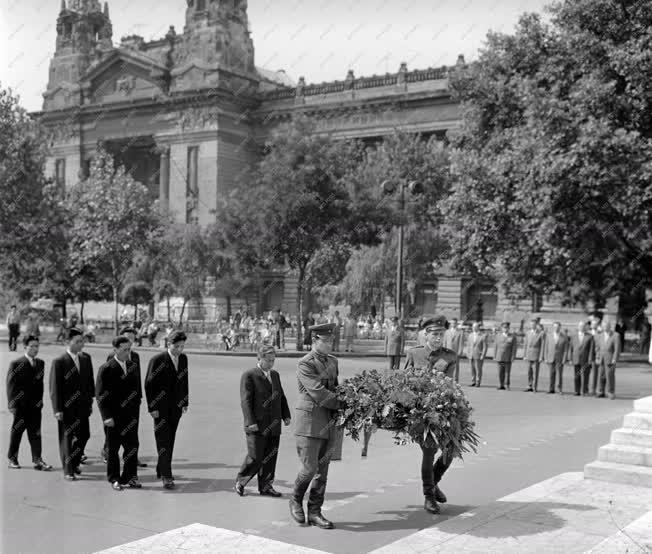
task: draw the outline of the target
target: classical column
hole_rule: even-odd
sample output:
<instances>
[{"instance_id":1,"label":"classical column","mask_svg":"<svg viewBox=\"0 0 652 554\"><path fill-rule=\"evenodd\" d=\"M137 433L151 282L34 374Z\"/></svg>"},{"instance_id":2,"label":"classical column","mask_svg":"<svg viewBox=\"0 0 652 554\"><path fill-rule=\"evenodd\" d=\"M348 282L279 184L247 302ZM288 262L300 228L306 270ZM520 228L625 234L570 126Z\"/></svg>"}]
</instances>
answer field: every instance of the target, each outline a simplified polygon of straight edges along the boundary
<instances>
[{"instance_id":1,"label":"classical column","mask_svg":"<svg viewBox=\"0 0 652 554\"><path fill-rule=\"evenodd\" d=\"M169 209L169 200L170 196L169 192L170 178L170 147L166 145L160 147L160 172L159 179L160 183L159 188L159 201L162 208Z\"/></svg>"}]
</instances>

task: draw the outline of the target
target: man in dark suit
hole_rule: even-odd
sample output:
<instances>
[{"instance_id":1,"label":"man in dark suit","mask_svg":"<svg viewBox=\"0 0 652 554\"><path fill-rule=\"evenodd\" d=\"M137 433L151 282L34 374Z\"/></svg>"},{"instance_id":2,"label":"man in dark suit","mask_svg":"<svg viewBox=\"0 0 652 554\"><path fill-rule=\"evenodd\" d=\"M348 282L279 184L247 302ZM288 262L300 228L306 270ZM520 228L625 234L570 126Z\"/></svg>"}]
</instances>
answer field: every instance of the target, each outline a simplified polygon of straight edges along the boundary
<instances>
[{"instance_id":1,"label":"man in dark suit","mask_svg":"<svg viewBox=\"0 0 652 554\"><path fill-rule=\"evenodd\" d=\"M506 321L501 323L501 332L496 335L494 349L494 361L498 364L499 384L498 390L510 390L510 385L511 367L516 355L517 345L515 336L510 333L510 323Z\"/></svg>"},{"instance_id":2,"label":"man in dark suit","mask_svg":"<svg viewBox=\"0 0 652 554\"><path fill-rule=\"evenodd\" d=\"M187 337L183 331L173 331L168 338L168 347L166 351L155 356L149 362L145 385L145 390L148 406L148 410L153 419L155 436L158 454L157 471L157 479L162 477L164 488L169 489L175 488L171 465L177 429L182 415L187 411L189 403L188 368L188 360L183 351Z\"/></svg>"},{"instance_id":3,"label":"man in dark suit","mask_svg":"<svg viewBox=\"0 0 652 554\"><path fill-rule=\"evenodd\" d=\"M593 335L587 332L587 325L585 321L578 324L578 333L572 337L570 341L568 357L574 368L574 374L575 396L589 395L589 382L591 367L595 357L595 345Z\"/></svg>"},{"instance_id":4,"label":"man in dark suit","mask_svg":"<svg viewBox=\"0 0 652 554\"><path fill-rule=\"evenodd\" d=\"M53 468L42 460L41 422L43 391L44 361L37 357L39 346L39 338L29 335L24 338L25 355L11 362L8 371L6 380L8 404L8 409L13 415L13 422L10 433L10 441L8 454L9 468L20 469L18 458L19 448L23 433L26 429L30 445L34 469L48 471Z\"/></svg>"},{"instance_id":5,"label":"man in dark suit","mask_svg":"<svg viewBox=\"0 0 652 554\"><path fill-rule=\"evenodd\" d=\"M137 395L139 406L143 396L140 359L139 354L133 351L133 345L135 344L137 332L134 328L125 327L120 330L119 335L127 338L130 343L129 361L135 364L138 377L138 388ZM104 463L108 463L108 440L107 427L104 425L105 437L105 442L102 451L102 455ZM140 409L136 412L136 434L138 431ZM147 464L140 462L137 458L136 463L138 467L147 467ZM115 354L111 353L107 357L107 362L112 360Z\"/></svg>"},{"instance_id":6,"label":"man in dark suit","mask_svg":"<svg viewBox=\"0 0 652 554\"><path fill-rule=\"evenodd\" d=\"M325 494L329 466L336 436L335 423L340 402L335 389L338 385L338 363L336 358L330 354L332 346L334 324L326 323L310 327L312 338L312 349L308 354L299 360L297 372L299 395L295 412L295 430L297 450L301 464L301 468L297 476L292 497L289 502L291 517L298 523L306 523L306 517L303 507L303 502L305 494L310 486L307 523L325 529L334 529L333 523L326 519L321 512Z\"/></svg>"},{"instance_id":7,"label":"man in dark suit","mask_svg":"<svg viewBox=\"0 0 652 554\"><path fill-rule=\"evenodd\" d=\"M404 332L398 317L393 317L390 327L386 330L385 339L385 353L389 360L389 369L395 370L400 369L400 357L401 357L404 340Z\"/></svg>"},{"instance_id":8,"label":"man in dark suit","mask_svg":"<svg viewBox=\"0 0 652 554\"><path fill-rule=\"evenodd\" d=\"M94 381L91 357L82 352L84 341L82 331L76 328L68 329L66 344L66 352L53 360L50 373L50 393L54 414L58 422L59 445L65 480L73 481L77 479L75 475L81 474L79 467L84 448L90 436L89 425L89 418L92 412L92 403L94 395Z\"/></svg>"},{"instance_id":9,"label":"man in dark suit","mask_svg":"<svg viewBox=\"0 0 652 554\"><path fill-rule=\"evenodd\" d=\"M553 325L553 331L545 337L544 348L544 361L549 364L550 376L549 389L548 394L555 394L555 386L556 376L558 376L557 392L562 395L563 383L563 367L567 357L568 345L569 341L567 335L561 332L561 323L556 321Z\"/></svg>"},{"instance_id":10,"label":"man in dark suit","mask_svg":"<svg viewBox=\"0 0 652 554\"><path fill-rule=\"evenodd\" d=\"M281 497L280 493L273 488L273 484L281 432L281 420L287 427L291 421L289 407L281 383L279 373L272 369L275 361L275 351L273 345L262 345L258 350L258 363L256 368L245 371L241 377L240 388L241 407L243 412L247 446L247 454L238 474L234 488L237 494L243 497L246 493L244 487L257 474L259 493L264 496Z\"/></svg>"},{"instance_id":11,"label":"man in dark suit","mask_svg":"<svg viewBox=\"0 0 652 554\"><path fill-rule=\"evenodd\" d=\"M621 341L619 335L613 332L612 323L608 320L604 322L603 331L599 336L597 348L596 361L600 369L599 382L599 392L597 396L601 398L605 398L605 385L607 385L607 391L610 399L615 399L615 376L616 364L619 358Z\"/></svg>"},{"instance_id":12,"label":"man in dark suit","mask_svg":"<svg viewBox=\"0 0 652 554\"><path fill-rule=\"evenodd\" d=\"M115 491L122 491L123 487L138 488L142 487L137 477L138 428L137 426L140 403L139 391L141 387L140 378L136 364L129 359L131 343L124 335L113 338L112 344L114 353L113 358L102 365L98 371L96 386L96 396L108 442L107 465L107 479ZM120 475L119 448L123 447L123 471Z\"/></svg>"},{"instance_id":13,"label":"man in dark suit","mask_svg":"<svg viewBox=\"0 0 652 554\"><path fill-rule=\"evenodd\" d=\"M539 327L537 319L532 319L530 323L530 328L526 333L524 339L524 359L528 365L528 387L525 392L537 392L540 367L540 363L543 358L544 350L543 348L545 335Z\"/></svg>"}]
</instances>

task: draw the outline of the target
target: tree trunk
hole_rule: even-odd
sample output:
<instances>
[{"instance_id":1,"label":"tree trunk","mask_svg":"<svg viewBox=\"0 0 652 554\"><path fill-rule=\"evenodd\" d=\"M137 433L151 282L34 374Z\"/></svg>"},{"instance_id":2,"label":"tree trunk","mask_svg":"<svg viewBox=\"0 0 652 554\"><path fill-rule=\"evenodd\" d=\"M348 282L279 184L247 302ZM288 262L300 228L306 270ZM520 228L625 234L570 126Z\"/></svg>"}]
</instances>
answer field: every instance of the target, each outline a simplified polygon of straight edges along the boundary
<instances>
[{"instance_id":1,"label":"tree trunk","mask_svg":"<svg viewBox=\"0 0 652 554\"><path fill-rule=\"evenodd\" d=\"M65 319L67 319L67 297L64 295L62 299L62 317Z\"/></svg>"},{"instance_id":2,"label":"tree trunk","mask_svg":"<svg viewBox=\"0 0 652 554\"><path fill-rule=\"evenodd\" d=\"M184 313L186 305L188 301L188 299L184 297L184 301L183 302L182 307L179 318L179 324L180 328L182 326L183 318Z\"/></svg>"},{"instance_id":3,"label":"tree trunk","mask_svg":"<svg viewBox=\"0 0 652 554\"><path fill-rule=\"evenodd\" d=\"M119 324L118 317L119 319L118 293L118 287L114 284L112 287L113 292L114 308L114 330L117 337Z\"/></svg>"},{"instance_id":4,"label":"tree trunk","mask_svg":"<svg viewBox=\"0 0 652 554\"><path fill-rule=\"evenodd\" d=\"M225 296L226 302L226 309L227 311L226 316L228 321L230 321L230 319L232 312L231 296L227 295Z\"/></svg>"},{"instance_id":5,"label":"tree trunk","mask_svg":"<svg viewBox=\"0 0 652 554\"><path fill-rule=\"evenodd\" d=\"M83 326L85 322L84 319L84 309L85 303L83 299L81 300L80 313L80 321Z\"/></svg>"},{"instance_id":6,"label":"tree trunk","mask_svg":"<svg viewBox=\"0 0 652 554\"><path fill-rule=\"evenodd\" d=\"M170 300L170 296L166 296L167 317L167 321L170 322L171 322L171 313Z\"/></svg>"},{"instance_id":7,"label":"tree trunk","mask_svg":"<svg viewBox=\"0 0 652 554\"><path fill-rule=\"evenodd\" d=\"M138 316L137 312L138 308L138 304L134 304L134 322L138 319L137 314Z\"/></svg>"},{"instance_id":8,"label":"tree trunk","mask_svg":"<svg viewBox=\"0 0 652 554\"><path fill-rule=\"evenodd\" d=\"M303 297L305 273L305 265L301 265L299 268L299 272L297 284L297 298L298 310L297 333L296 347L297 351L303 351L303 330L304 314Z\"/></svg>"}]
</instances>

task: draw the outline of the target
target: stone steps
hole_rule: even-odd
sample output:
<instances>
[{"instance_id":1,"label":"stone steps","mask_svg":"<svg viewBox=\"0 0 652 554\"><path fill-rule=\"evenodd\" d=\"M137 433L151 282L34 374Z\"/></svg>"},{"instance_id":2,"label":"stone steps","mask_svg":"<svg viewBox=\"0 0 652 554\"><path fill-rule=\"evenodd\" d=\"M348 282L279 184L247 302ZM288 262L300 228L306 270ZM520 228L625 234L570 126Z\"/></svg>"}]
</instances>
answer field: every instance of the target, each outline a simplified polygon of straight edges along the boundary
<instances>
[{"instance_id":1,"label":"stone steps","mask_svg":"<svg viewBox=\"0 0 652 554\"><path fill-rule=\"evenodd\" d=\"M612 431L611 436L611 444L616 445L624 445L648 448L652 448L652 431L622 428Z\"/></svg>"},{"instance_id":2,"label":"stone steps","mask_svg":"<svg viewBox=\"0 0 652 554\"><path fill-rule=\"evenodd\" d=\"M645 397L634 401L634 408L635 412L641 413L652 414L652 397Z\"/></svg>"},{"instance_id":3,"label":"stone steps","mask_svg":"<svg viewBox=\"0 0 652 554\"><path fill-rule=\"evenodd\" d=\"M647 466L652 468L652 448L648 448L621 444L608 444L599 448L598 455L598 461L611 462L621 464L625 464L641 466Z\"/></svg>"},{"instance_id":4,"label":"stone steps","mask_svg":"<svg viewBox=\"0 0 652 554\"><path fill-rule=\"evenodd\" d=\"M622 464L612 462L596 461L588 464L584 468L584 477L588 479L640 486L652 488L652 467Z\"/></svg>"},{"instance_id":5,"label":"stone steps","mask_svg":"<svg viewBox=\"0 0 652 554\"><path fill-rule=\"evenodd\" d=\"M624 416L624 422L623 427L630 429L652 431L652 413L640 412L636 411L628 414Z\"/></svg>"}]
</instances>

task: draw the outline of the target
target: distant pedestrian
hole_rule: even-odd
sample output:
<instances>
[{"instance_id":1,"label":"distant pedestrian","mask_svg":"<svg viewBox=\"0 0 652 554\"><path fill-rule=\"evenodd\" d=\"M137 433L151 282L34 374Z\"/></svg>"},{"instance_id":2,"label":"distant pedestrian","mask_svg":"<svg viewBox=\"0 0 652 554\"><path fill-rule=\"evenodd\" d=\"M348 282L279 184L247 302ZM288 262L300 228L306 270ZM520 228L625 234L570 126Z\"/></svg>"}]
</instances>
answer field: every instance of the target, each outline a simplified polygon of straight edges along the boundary
<instances>
[{"instance_id":1,"label":"distant pedestrian","mask_svg":"<svg viewBox=\"0 0 652 554\"><path fill-rule=\"evenodd\" d=\"M610 399L615 399L615 376L616 364L619 358L620 352L620 342L618 334L614 333L611 322L607 320L604 324L603 331L599 337L597 343L597 348L596 361L600 367L599 382L599 390L598 397L605 398L605 384L606 386L606 391Z\"/></svg>"},{"instance_id":2,"label":"distant pedestrian","mask_svg":"<svg viewBox=\"0 0 652 554\"><path fill-rule=\"evenodd\" d=\"M17 342L20 332L20 316L17 310L16 305L11 305L10 309L7 316L6 322L8 330L9 338L9 351L16 351L17 347Z\"/></svg>"},{"instance_id":3,"label":"distant pedestrian","mask_svg":"<svg viewBox=\"0 0 652 554\"><path fill-rule=\"evenodd\" d=\"M562 330L561 323L557 321L553 325L553 331L545 337L544 350L544 361L548 364L550 373L549 384L549 395L555 393L555 382L557 381L557 387L556 391L561 395L563 391L563 375L564 363L566 362L569 345L569 340L567 335Z\"/></svg>"},{"instance_id":4,"label":"distant pedestrian","mask_svg":"<svg viewBox=\"0 0 652 554\"><path fill-rule=\"evenodd\" d=\"M515 336L510 333L510 323L506 321L501 323L501 332L496 335L494 349L494 360L498 366L499 385L498 390L510 390L510 380L512 364L516 356L517 345Z\"/></svg>"},{"instance_id":5,"label":"distant pedestrian","mask_svg":"<svg viewBox=\"0 0 652 554\"><path fill-rule=\"evenodd\" d=\"M454 379L457 384L459 381L459 358L463 352L463 332L458 327L458 318L452 318L448 328L444 334L443 343L444 347L454 351L458 357L454 375Z\"/></svg>"},{"instance_id":6,"label":"distant pedestrian","mask_svg":"<svg viewBox=\"0 0 652 554\"><path fill-rule=\"evenodd\" d=\"M354 340L357 334L357 322L354 317L353 314L349 314L345 321L343 330L345 342L345 352L353 352L353 346Z\"/></svg>"},{"instance_id":7,"label":"distant pedestrian","mask_svg":"<svg viewBox=\"0 0 652 554\"><path fill-rule=\"evenodd\" d=\"M398 317L394 316L391 321L391 326L387 329L385 337L385 355L387 356L390 370L396 370L400 369L400 360L404 344L404 331Z\"/></svg>"},{"instance_id":8,"label":"distant pedestrian","mask_svg":"<svg viewBox=\"0 0 652 554\"><path fill-rule=\"evenodd\" d=\"M467 355L470 361L471 369L472 382L470 386L481 387L483 363L486 356L488 347L487 342L486 335L480 332L480 323L476 321L472 325L472 331L469 335L467 342Z\"/></svg>"},{"instance_id":9,"label":"distant pedestrian","mask_svg":"<svg viewBox=\"0 0 652 554\"><path fill-rule=\"evenodd\" d=\"M573 365L574 373L575 396L589 395L589 382L591 367L595 357L595 344L593 336L587 332L587 326L585 321L578 323L578 331L571 339L569 345L568 358Z\"/></svg>"},{"instance_id":10,"label":"distant pedestrian","mask_svg":"<svg viewBox=\"0 0 652 554\"><path fill-rule=\"evenodd\" d=\"M342 322L339 311L336 310L330 322L335 325L333 332L333 352L339 352L340 338Z\"/></svg>"},{"instance_id":11,"label":"distant pedestrian","mask_svg":"<svg viewBox=\"0 0 652 554\"><path fill-rule=\"evenodd\" d=\"M528 387L525 392L537 392L540 367L540 364L544 356L544 347L545 335L543 331L540 327L536 319L532 319L530 323L530 329L525 333L524 342L524 359L528 365Z\"/></svg>"}]
</instances>

